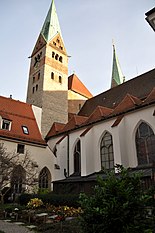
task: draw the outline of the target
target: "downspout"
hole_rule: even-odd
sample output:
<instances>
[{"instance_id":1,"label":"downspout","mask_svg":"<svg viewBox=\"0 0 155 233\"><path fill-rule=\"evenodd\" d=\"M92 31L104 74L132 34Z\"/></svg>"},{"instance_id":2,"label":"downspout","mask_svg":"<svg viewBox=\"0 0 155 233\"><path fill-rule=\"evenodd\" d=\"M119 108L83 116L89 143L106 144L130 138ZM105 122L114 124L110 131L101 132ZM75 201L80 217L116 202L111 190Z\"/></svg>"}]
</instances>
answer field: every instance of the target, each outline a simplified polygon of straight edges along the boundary
<instances>
[{"instance_id":1,"label":"downspout","mask_svg":"<svg viewBox=\"0 0 155 233\"><path fill-rule=\"evenodd\" d=\"M69 178L69 134L67 134L67 175Z\"/></svg>"}]
</instances>

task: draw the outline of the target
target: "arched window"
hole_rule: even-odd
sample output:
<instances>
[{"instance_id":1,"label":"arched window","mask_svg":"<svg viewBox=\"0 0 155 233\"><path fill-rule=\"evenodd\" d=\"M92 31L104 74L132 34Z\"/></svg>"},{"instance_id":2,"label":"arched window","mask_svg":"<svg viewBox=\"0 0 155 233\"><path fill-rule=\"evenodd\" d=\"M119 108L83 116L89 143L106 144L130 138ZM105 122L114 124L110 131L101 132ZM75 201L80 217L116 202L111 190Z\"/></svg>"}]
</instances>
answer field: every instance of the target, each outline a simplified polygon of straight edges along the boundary
<instances>
[{"instance_id":1,"label":"arched window","mask_svg":"<svg viewBox=\"0 0 155 233\"><path fill-rule=\"evenodd\" d=\"M139 126L136 132L136 145L137 153L138 165L141 165L153 163L155 162L155 136L153 131L147 123L142 122Z\"/></svg>"},{"instance_id":2,"label":"arched window","mask_svg":"<svg viewBox=\"0 0 155 233\"><path fill-rule=\"evenodd\" d=\"M114 168L114 159L113 146L112 135L108 132L106 132L103 137L101 141L100 147L101 163L101 168L107 169L111 169Z\"/></svg>"},{"instance_id":3,"label":"arched window","mask_svg":"<svg viewBox=\"0 0 155 233\"><path fill-rule=\"evenodd\" d=\"M61 55L59 58L60 63L61 62L62 64L63 59Z\"/></svg>"},{"instance_id":4,"label":"arched window","mask_svg":"<svg viewBox=\"0 0 155 233\"><path fill-rule=\"evenodd\" d=\"M42 189L50 189L51 187L51 175L49 169L46 167L44 167L41 171L39 175L39 188Z\"/></svg>"},{"instance_id":5,"label":"arched window","mask_svg":"<svg viewBox=\"0 0 155 233\"><path fill-rule=\"evenodd\" d=\"M59 76L59 83L62 83L62 78L63 77Z\"/></svg>"},{"instance_id":6,"label":"arched window","mask_svg":"<svg viewBox=\"0 0 155 233\"><path fill-rule=\"evenodd\" d=\"M75 146L74 151L74 175L81 175L81 148L80 141L79 139Z\"/></svg>"},{"instance_id":7,"label":"arched window","mask_svg":"<svg viewBox=\"0 0 155 233\"><path fill-rule=\"evenodd\" d=\"M55 80L54 79L54 72L51 72L51 79Z\"/></svg>"},{"instance_id":8,"label":"arched window","mask_svg":"<svg viewBox=\"0 0 155 233\"><path fill-rule=\"evenodd\" d=\"M11 184L12 192L18 194L22 193L24 190L24 186L26 177L26 173L24 169L21 165L17 165L14 169L12 173L11 180Z\"/></svg>"}]
</instances>

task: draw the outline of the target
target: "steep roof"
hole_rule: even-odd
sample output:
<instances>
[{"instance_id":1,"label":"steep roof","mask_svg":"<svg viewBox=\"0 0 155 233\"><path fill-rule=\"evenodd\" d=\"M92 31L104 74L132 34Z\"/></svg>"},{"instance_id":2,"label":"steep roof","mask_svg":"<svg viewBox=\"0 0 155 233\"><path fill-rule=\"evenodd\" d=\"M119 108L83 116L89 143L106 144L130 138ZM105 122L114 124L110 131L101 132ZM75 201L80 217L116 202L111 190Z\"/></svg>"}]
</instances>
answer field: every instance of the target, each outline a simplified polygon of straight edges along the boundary
<instances>
[{"instance_id":1,"label":"steep roof","mask_svg":"<svg viewBox=\"0 0 155 233\"><path fill-rule=\"evenodd\" d=\"M41 35L43 36L46 41L47 42L51 40L57 33L60 33L61 37L62 37L61 31L58 18L55 5L54 0L52 0L52 2L49 10L44 23L41 31Z\"/></svg>"},{"instance_id":2,"label":"steep roof","mask_svg":"<svg viewBox=\"0 0 155 233\"><path fill-rule=\"evenodd\" d=\"M102 106L110 108L114 108L122 101L124 97L128 94L132 95L140 99L144 99L151 92L153 87L155 87L155 69L152 70L147 72L128 81L124 82L124 83L106 91L92 98L87 100L79 112L78 115L84 116L88 116L95 110L97 106Z\"/></svg>"},{"instance_id":3,"label":"steep roof","mask_svg":"<svg viewBox=\"0 0 155 233\"><path fill-rule=\"evenodd\" d=\"M120 113L121 111L121 113L133 108L136 106L140 105L142 102L141 100L134 96L127 94L124 98L116 107L113 112L113 114Z\"/></svg>"},{"instance_id":4,"label":"steep roof","mask_svg":"<svg viewBox=\"0 0 155 233\"><path fill-rule=\"evenodd\" d=\"M119 62L116 52L115 46L113 43L113 61L112 72L111 87L114 87L121 84L125 81L125 77L123 75Z\"/></svg>"},{"instance_id":5,"label":"steep roof","mask_svg":"<svg viewBox=\"0 0 155 233\"><path fill-rule=\"evenodd\" d=\"M87 121L85 122L88 123L95 122L95 121L103 118L107 116L113 112L113 109L108 108L100 106L99 105L89 117Z\"/></svg>"},{"instance_id":6,"label":"steep roof","mask_svg":"<svg viewBox=\"0 0 155 233\"><path fill-rule=\"evenodd\" d=\"M85 86L79 79L75 74L73 74L69 76L68 79L68 90L71 90L84 96L85 97L90 98L94 97L93 96Z\"/></svg>"},{"instance_id":7,"label":"steep roof","mask_svg":"<svg viewBox=\"0 0 155 233\"><path fill-rule=\"evenodd\" d=\"M80 116L74 115L65 126L62 130L61 132L65 132L70 130L73 129L74 129L84 123L87 119L87 117Z\"/></svg>"},{"instance_id":8,"label":"steep roof","mask_svg":"<svg viewBox=\"0 0 155 233\"><path fill-rule=\"evenodd\" d=\"M52 136L57 134L59 132L64 128L65 124L56 122L54 122L46 137L46 139L47 139Z\"/></svg>"},{"instance_id":9,"label":"steep roof","mask_svg":"<svg viewBox=\"0 0 155 233\"><path fill-rule=\"evenodd\" d=\"M2 122L0 125L0 137L11 139L18 140L41 145L46 145L46 142L43 140L36 121L31 105L26 103L14 100L13 99L0 96L0 115L3 120L8 120L11 122L11 126L10 130L1 129L3 128L1 126ZM23 126L27 128L28 132L29 133L24 133L24 131Z\"/></svg>"}]
</instances>

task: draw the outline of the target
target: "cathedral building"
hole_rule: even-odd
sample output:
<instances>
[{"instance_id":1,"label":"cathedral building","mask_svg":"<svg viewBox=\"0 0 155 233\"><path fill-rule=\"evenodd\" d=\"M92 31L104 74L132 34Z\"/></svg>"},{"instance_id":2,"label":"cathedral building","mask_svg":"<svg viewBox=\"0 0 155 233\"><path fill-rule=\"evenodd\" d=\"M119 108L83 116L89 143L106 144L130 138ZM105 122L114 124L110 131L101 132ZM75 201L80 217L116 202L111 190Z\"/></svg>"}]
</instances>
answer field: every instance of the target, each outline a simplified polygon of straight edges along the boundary
<instances>
[{"instance_id":1,"label":"cathedral building","mask_svg":"<svg viewBox=\"0 0 155 233\"><path fill-rule=\"evenodd\" d=\"M155 69L149 71L126 82L120 67L114 44L113 46L113 61L111 83L110 89L94 97L77 76L73 74L68 77L68 57L61 31L54 1L53 0L44 23L31 55L30 67L27 91L27 99L25 103L11 99L13 98L0 97L0 143L3 143L9 152L14 151L20 154L24 154L27 149L38 165L39 171L39 188L47 188L51 190L53 186L55 192L89 192L95 183L98 173L104 177L104 170L113 169L117 163L126 167L130 167L134 171L141 170L147 187L154 181L155 141Z\"/></svg>"}]
</instances>

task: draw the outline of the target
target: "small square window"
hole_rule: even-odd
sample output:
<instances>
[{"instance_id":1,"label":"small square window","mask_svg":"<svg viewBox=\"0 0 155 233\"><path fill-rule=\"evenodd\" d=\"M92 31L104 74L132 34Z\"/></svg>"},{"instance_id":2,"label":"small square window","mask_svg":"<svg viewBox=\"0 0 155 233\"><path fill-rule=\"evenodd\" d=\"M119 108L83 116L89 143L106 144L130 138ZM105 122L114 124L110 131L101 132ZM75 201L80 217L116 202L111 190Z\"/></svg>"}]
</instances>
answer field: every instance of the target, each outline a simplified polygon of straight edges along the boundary
<instances>
[{"instance_id":1,"label":"small square window","mask_svg":"<svg viewBox=\"0 0 155 233\"><path fill-rule=\"evenodd\" d=\"M25 134L29 134L28 128L26 126L22 126L23 132Z\"/></svg>"},{"instance_id":2,"label":"small square window","mask_svg":"<svg viewBox=\"0 0 155 233\"><path fill-rule=\"evenodd\" d=\"M11 124L12 123L8 120L3 119L2 124L2 129L5 130L10 130Z\"/></svg>"},{"instance_id":3,"label":"small square window","mask_svg":"<svg viewBox=\"0 0 155 233\"><path fill-rule=\"evenodd\" d=\"M17 147L17 153L24 154L24 151L25 145L21 144L18 144Z\"/></svg>"}]
</instances>

